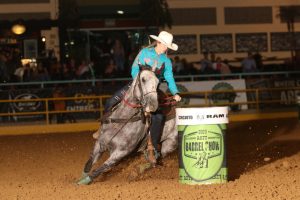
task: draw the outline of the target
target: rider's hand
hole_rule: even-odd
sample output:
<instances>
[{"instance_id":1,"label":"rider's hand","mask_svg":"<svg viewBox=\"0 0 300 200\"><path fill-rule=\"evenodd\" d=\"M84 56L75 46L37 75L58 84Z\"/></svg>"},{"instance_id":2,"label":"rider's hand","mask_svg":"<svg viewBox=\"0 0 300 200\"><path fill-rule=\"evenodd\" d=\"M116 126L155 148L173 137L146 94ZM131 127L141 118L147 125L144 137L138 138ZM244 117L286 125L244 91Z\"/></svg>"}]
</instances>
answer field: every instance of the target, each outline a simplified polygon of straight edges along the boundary
<instances>
[{"instance_id":1,"label":"rider's hand","mask_svg":"<svg viewBox=\"0 0 300 200\"><path fill-rule=\"evenodd\" d=\"M175 94L173 97L173 99L177 102L178 102L182 99L181 98L179 94Z\"/></svg>"}]
</instances>

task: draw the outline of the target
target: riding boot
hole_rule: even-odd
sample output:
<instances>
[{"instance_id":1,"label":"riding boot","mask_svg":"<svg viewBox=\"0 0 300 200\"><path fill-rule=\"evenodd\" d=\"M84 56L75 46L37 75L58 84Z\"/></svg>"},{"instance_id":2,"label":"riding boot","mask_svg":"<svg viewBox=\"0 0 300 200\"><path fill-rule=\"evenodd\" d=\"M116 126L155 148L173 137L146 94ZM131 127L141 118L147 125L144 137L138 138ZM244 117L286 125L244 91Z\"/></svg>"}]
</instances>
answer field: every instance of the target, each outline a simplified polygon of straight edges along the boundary
<instances>
[{"instance_id":1,"label":"riding boot","mask_svg":"<svg viewBox=\"0 0 300 200\"><path fill-rule=\"evenodd\" d=\"M157 162L157 164L160 160L162 155L161 154L161 144L158 144L157 147L157 149L155 149L155 155Z\"/></svg>"},{"instance_id":2,"label":"riding boot","mask_svg":"<svg viewBox=\"0 0 300 200\"><path fill-rule=\"evenodd\" d=\"M154 113L151 120L152 122L151 124L150 131L152 143L154 147L155 155L157 161L161 156L161 142L160 144L161 137L163 130L165 119L165 118L162 114L158 113Z\"/></svg>"},{"instance_id":3,"label":"riding boot","mask_svg":"<svg viewBox=\"0 0 300 200\"><path fill-rule=\"evenodd\" d=\"M149 161L151 165L155 166L157 162L155 154L155 151L154 146L153 146L151 137L149 135L147 143L147 153L146 157L148 161Z\"/></svg>"}]
</instances>

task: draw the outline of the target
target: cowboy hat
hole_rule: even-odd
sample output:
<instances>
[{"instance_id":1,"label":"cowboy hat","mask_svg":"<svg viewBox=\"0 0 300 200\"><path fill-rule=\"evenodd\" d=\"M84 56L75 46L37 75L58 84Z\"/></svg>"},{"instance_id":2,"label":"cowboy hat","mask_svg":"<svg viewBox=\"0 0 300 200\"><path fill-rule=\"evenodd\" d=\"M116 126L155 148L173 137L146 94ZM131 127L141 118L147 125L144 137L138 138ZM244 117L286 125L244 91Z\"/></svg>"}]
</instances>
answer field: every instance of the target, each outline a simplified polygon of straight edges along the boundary
<instances>
[{"instance_id":1,"label":"cowboy hat","mask_svg":"<svg viewBox=\"0 0 300 200\"><path fill-rule=\"evenodd\" d=\"M178 45L174 43L172 43L173 39L173 35L165 31L161 31L158 36L154 35L150 35L151 39L152 37L153 39L158 41L167 46L167 48L171 49L175 51L177 51L178 47Z\"/></svg>"}]
</instances>

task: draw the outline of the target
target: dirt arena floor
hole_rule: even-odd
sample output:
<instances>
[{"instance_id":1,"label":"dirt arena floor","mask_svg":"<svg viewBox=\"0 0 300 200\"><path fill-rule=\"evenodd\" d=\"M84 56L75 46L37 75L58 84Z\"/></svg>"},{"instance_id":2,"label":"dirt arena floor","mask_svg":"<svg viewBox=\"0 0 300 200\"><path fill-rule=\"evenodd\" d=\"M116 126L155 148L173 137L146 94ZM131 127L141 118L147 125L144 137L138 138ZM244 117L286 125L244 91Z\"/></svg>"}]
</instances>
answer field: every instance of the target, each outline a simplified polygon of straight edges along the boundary
<instances>
[{"instance_id":1,"label":"dirt arena floor","mask_svg":"<svg viewBox=\"0 0 300 200\"><path fill-rule=\"evenodd\" d=\"M195 199L216 200L300 200L300 122L296 119L280 120L272 120L232 123L228 125L227 138L227 157L229 182L225 184L203 185L185 185L178 183L178 160L176 152L164 159L162 166L147 171L141 176L132 181L131 177L133 170L136 166L145 162L142 155L132 156L121 163L112 171L96 180L93 184L86 186L76 186L76 181L80 176L85 162L93 146L92 132L78 133L21 136L0 136L0 200L22 199L38 200L51 199L78 199L82 200L95 199L108 199L117 200L122 199L141 200L180 199L191 200Z\"/></svg>"}]
</instances>

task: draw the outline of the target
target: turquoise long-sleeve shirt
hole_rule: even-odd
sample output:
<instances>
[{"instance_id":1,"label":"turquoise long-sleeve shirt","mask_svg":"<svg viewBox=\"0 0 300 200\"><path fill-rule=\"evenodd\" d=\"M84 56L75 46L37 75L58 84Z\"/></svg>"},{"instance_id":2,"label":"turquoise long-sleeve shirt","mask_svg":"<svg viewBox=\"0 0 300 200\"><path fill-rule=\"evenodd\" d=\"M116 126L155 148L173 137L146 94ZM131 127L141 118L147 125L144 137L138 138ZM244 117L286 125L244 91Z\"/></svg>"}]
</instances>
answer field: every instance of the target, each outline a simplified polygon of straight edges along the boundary
<instances>
[{"instance_id":1,"label":"turquoise long-sleeve shirt","mask_svg":"<svg viewBox=\"0 0 300 200\"><path fill-rule=\"evenodd\" d=\"M168 58L166 54L162 54L158 55L155 50L154 47L149 47L151 48L146 48L142 49L135 59L135 60L132 66L131 73L132 77L135 78L138 74L140 69L139 68L139 64L146 66L153 67L155 66L157 70L156 69L156 74L159 80L163 77L167 81L169 89L172 95L179 93L173 76L171 60Z\"/></svg>"}]
</instances>

